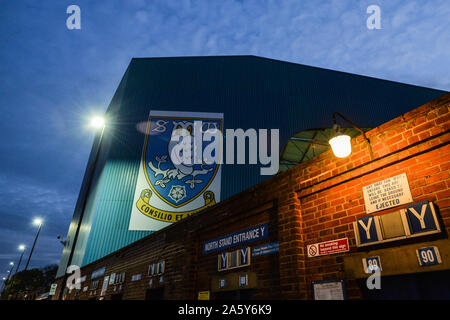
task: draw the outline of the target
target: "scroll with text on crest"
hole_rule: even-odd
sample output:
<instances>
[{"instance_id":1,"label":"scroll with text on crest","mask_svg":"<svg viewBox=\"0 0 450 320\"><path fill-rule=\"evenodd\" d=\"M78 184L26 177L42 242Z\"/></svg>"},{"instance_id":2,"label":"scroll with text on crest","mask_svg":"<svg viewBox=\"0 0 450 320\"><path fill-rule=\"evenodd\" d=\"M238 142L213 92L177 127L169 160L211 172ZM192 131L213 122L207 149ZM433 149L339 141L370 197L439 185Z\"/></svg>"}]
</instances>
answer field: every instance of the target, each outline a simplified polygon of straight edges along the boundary
<instances>
[{"instance_id":1,"label":"scroll with text on crest","mask_svg":"<svg viewBox=\"0 0 450 320\"><path fill-rule=\"evenodd\" d=\"M220 201L221 181L221 157L223 122L223 114L213 113L204 113L157 111L150 111L139 169L129 226L129 230L156 231L215 204ZM184 159L189 154L191 161Z\"/></svg>"}]
</instances>

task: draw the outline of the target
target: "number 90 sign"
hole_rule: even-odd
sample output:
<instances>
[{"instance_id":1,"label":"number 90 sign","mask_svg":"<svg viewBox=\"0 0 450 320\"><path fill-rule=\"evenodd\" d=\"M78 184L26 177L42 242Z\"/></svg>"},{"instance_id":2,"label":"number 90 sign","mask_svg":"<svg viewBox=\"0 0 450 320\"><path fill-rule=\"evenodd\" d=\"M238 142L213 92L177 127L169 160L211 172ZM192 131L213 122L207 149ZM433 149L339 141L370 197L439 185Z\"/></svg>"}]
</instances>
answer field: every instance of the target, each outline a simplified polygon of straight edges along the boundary
<instances>
[{"instance_id":1,"label":"number 90 sign","mask_svg":"<svg viewBox=\"0 0 450 320\"><path fill-rule=\"evenodd\" d=\"M435 246L431 246L433 247L429 247L421 248L417 249L416 252L419 262L420 266L427 266L434 265L442 263L438 248Z\"/></svg>"}]
</instances>

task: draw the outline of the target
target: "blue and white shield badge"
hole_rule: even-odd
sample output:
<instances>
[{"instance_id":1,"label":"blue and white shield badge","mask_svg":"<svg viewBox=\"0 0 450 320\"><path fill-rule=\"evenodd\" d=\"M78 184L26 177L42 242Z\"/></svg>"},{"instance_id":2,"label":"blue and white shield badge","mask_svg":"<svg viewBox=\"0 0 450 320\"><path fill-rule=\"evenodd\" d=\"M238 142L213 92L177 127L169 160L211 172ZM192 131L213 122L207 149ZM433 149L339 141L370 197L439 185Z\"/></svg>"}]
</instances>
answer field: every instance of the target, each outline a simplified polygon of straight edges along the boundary
<instances>
[{"instance_id":1,"label":"blue and white shield badge","mask_svg":"<svg viewBox=\"0 0 450 320\"><path fill-rule=\"evenodd\" d=\"M151 111L147 125L145 138L130 220L129 230L139 230L156 231L168 225L214 204L220 200L221 172L220 160L221 156L223 120L223 114L179 112Z\"/></svg>"}]
</instances>

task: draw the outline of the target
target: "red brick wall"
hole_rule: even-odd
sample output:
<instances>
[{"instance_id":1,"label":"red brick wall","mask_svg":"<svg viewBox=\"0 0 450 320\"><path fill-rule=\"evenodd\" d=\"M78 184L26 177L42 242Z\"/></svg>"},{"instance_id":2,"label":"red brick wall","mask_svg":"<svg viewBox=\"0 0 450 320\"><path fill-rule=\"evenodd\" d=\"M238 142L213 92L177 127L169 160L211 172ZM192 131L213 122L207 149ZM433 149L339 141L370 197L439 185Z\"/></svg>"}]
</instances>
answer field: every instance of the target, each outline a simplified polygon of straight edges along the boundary
<instances>
[{"instance_id":1,"label":"red brick wall","mask_svg":"<svg viewBox=\"0 0 450 320\"><path fill-rule=\"evenodd\" d=\"M277 241L278 237L276 208L273 203L266 203L259 207L248 210L242 211L237 215L232 215L225 212L223 221L227 223L218 222L212 223L198 230L197 242L196 246L199 250L196 262L197 276L196 286L194 292L211 290L211 282L214 276L222 277L229 273L249 271L255 272L258 276L258 288L253 297L256 299L279 299L279 273L278 254L273 254L256 257L251 260L251 266L238 269L234 269L226 271L217 272L218 258L218 254L222 251L206 254L202 254L202 244L219 236L230 234L240 230L244 230L250 227L266 223L268 224L268 239L260 240L243 245L253 247L268 243ZM237 246L223 251L234 251L244 246ZM214 293L210 297L215 298Z\"/></svg>"},{"instance_id":2,"label":"red brick wall","mask_svg":"<svg viewBox=\"0 0 450 320\"><path fill-rule=\"evenodd\" d=\"M366 134L370 141L375 159L370 158L367 144L361 135L352 141L352 155L344 159L337 159L329 152L322 154L317 158L294 168L294 186L299 198L299 205L292 206L293 210L285 210L292 215L300 215L302 232L299 238L303 240L302 250L308 244L348 237L352 252L356 250L355 238L352 223L358 218L366 215L362 190L363 186L403 173L407 174L414 202L429 200L438 205L446 230L450 229L450 181L449 177L450 155L449 134L450 120L449 106L450 94L427 104L370 131ZM344 277L342 253L337 255L301 259L305 264L306 277L305 282L309 298L311 298L311 281ZM361 294L353 281L348 281L347 286L349 298L360 298ZM401 208L397 208L376 213L381 214ZM299 292L299 296L304 296Z\"/></svg>"},{"instance_id":3,"label":"red brick wall","mask_svg":"<svg viewBox=\"0 0 450 320\"><path fill-rule=\"evenodd\" d=\"M252 246L279 240L279 253L260 257L254 260L247 270L258 274L258 288L254 294L257 299L312 299L311 281L344 277L343 256L347 253L311 258L306 257L305 247L309 244L346 237L350 239L350 252L357 251L352 223L358 218L366 215L362 191L363 186L403 173L407 174L414 202L429 200L438 205L445 230L450 232L450 181L449 177L450 159L450 93L384 124L366 133L374 155L371 160L367 142L360 136L352 140L352 154L346 159L337 159L330 150L318 156L222 202L215 206L143 239L82 269L88 276L84 287L90 283L90 273L99 267L107 266L106 275L116 272L127 271L127 279L123 289L123 299L143 299L149 282L147 272L149 264L166 259L165 299L195 299L198 291L209 290L212 277L217 275L217 253L203 255L201 245L205 241L262 223L269 223L269 239L251 244ZM346 279L348 298L361 298L361 293L354 279ZM130 282L131 275L142 273L142 281ZM101 289L102 277L96 294L98 295ZM107 295L114 293L109 285ZM88 298L87 294L81 293L81 299ZM375 214L386 214L386 210Z\"/></svg>"},{"instance_id":4,"label":"red brick wall","mask_svg":"<svg viewBox=\"0 0 450 320\"><path fill-rule=\"evenodd\" d=\"M91 282L90 276L94 270L106 266L106 275L126 271L126 280L120 291L118 286L109 285L104 298L109 299L112 294L122 293L124 299L144 299L146 290L153 288L164 287L164 299L196 299L198 292L210 290L213 276L222 276L237 270L217 271L217 252L206 254L202 254L202 246L203 242L253 226L265 223L269 225L269 232L268 239L252 242L252 247L268 242L277 241L277 213L273 203L269 202L246 210L241 209L242 205L236 203L216 209L213 214L204 215L201 220L197 218L189 218L184 221L147 237L102 259L82 268L82 276L86 275L87 279L80 287L90 286ZM254 299L275 299L280 298L279 287L279 275L278 254L270 254L253 259L251 266L242 269L254 272L258 275L258 289L254 295ZM152 288L148 285L151 277L147 275L149 264L159 262L162 258L166 263L163 284L159 284L159 277L154 277ZM100 296L103 280L103 276L94 280L101 280L96 291L80 292L80 299L87 299ZM253 205L253 195L249 193L240 198L247 203ZM136 274L142 274L142 279L138 281L131 281L131 277ZM68 299L75 299L75 290L68 295ZM228 250L236 250L243 246L237 246ZM230 207L239 212L230 213ZM61 287L59 278L58 288ZM213 292L210 297L215 297Z\"/></svg>"}]
</instances>

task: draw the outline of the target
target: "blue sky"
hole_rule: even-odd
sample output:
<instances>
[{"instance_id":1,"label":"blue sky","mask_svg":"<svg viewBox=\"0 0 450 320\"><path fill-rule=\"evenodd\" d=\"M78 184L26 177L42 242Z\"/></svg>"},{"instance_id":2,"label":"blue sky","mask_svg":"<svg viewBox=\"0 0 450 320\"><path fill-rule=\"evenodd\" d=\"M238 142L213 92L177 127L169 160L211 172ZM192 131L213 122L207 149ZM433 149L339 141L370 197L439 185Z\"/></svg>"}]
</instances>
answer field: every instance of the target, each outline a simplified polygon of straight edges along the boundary
<instances>
[{"instance_id":1,"label":"blue sky","mask_svg":"<svg viewBox=\"0 0 450 320\"><path fill-rule=\"evenodd\" d=\"M342 0L328 1L201 0L157 1L130 0L126 1L47 1L0 1L0 7L0 218L0 275L6 275L9 261L17 261L19 254L17 247L21 242L31 247L36 229L31 223L34 216L44 216L45 223L31 262L31 268L59 262L62 247L56 238L57 234L66 235L81 183L94 135L85 127L89 114L106 109L132 57L228 55L255 55L450 91L450 1L440 1L346 1ZM76 3L81 9L81 30L67 30L66 25L66 7ZM381 30L369 30L366 26L366 9L371 3L381 7Z\"/></svg>"}]
</instances>

